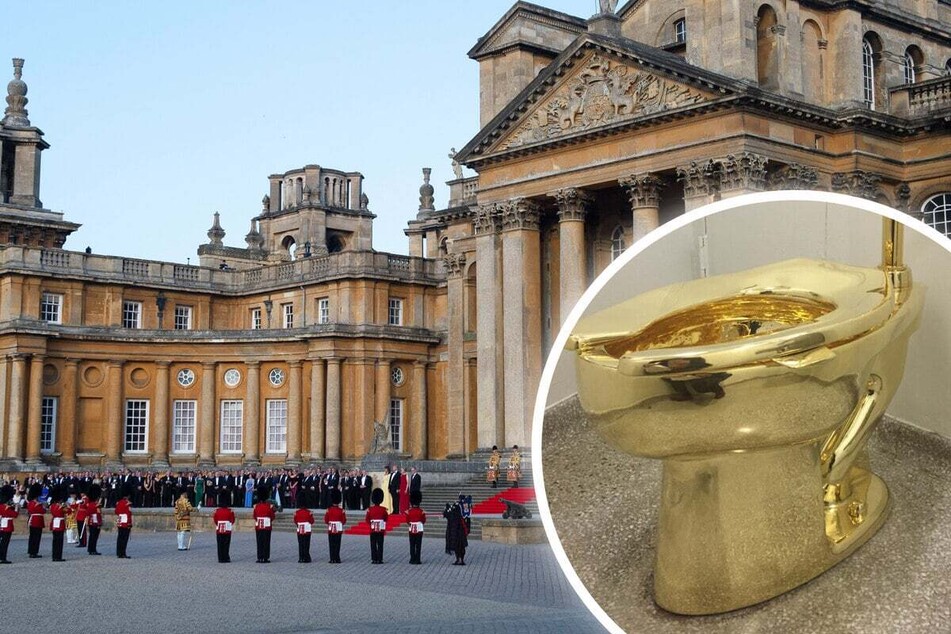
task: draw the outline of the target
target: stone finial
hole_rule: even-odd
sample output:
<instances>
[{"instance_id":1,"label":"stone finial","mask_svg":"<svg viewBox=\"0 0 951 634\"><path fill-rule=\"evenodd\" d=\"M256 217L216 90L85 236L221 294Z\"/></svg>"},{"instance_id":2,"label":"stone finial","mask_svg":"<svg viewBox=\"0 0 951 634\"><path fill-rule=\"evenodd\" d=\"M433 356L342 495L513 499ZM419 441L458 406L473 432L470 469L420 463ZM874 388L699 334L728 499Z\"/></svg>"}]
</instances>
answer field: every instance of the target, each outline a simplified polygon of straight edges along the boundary
<instances>
[{"instance_id":1,"label":"stone finial","mask_svg":"<svg viewBox=\"0 0 951 634\"><path fill-rule=\"evenodd\" d=\"M270 196L266 193L262 199L262 203L263 213L268 213L270 209Z\"/></svg>"},{"instance_id":2,"label":"stone finial","mask_svg":"<svg viewBox=\"0 0 951 634\"><path fill-rule=\"evenodd\" d=\"M360 209L365 211L368 210L369 200L368 195L367 197L366 193L362 193L361 196L360 205Z\"/></svg>"},{"instance_id":3,"label":"stone finial","mask_svg":"<svg viewBox=\"0 0 951 634\"><path fill-rule=\"evenodd\" d=\"M449 152L448 156L451 160L451 164L453 171L455 179L459 179L463 178L463 172L462 167L458 160L456 160L457 153L456 149L452 147Z\"/></svg>"},{"instance_id":4,"label":"stone finial","mask_svg":"<svg viewBox=\"0 0 951 634\"><path fill-rule=\"evenodd\" d=\"M617 0L599 0L599 14L610 14L612 15L616 13Z\"/></svg>"},{"instance_id":5,"label":"stone finial","mask_svg":"<svg viewBox=\"0 0 951 634\"><path fill-rule=\"evenodd\" d=\"M5 111L5 115L1 123L6 126L17 127L30 127L30 122L27 116L28 112L25 107L28 102L27 95L28 89L27 84L21 79L24 60L20 58L13 58L14 78L8 84L6 101L8 105Z\"/></svg>"},{"instance_id":6,"label":"stone finial","mask_svg":"<svg viewBox=\"0 0 951 634\"><path fill-rule=\"evenodd\" d=\"M249 251L256 253L262 251L264 240L259 231L256 223L252 218L250 231L246 234L245 238Z\"/></svg>"},{"instance_id":7,"label":"stone finial","mask_svg":"<svg viewBox=\"0 0 951 634\"><path fill-rule=\"evenodd\" d=\"M214 212L214 219L212 227L208 230L207 235L210 241L210 244L217 246L222 246L225 235L225 232L220 224L219 216L219 212Z\"/></svg>"},{"instance_id":8,"label":"stone finial","mask_svg":"<svg viewBox=\"0 0 951 634\"><path fill-rule=\"evenodd\" d=\"M423 183L419 189L420 196L419 198L420 202L419 211L435 211L434 202L434 187L430 184L431 168L422 168L423 178Z\"/></svg>"}]
</instances>

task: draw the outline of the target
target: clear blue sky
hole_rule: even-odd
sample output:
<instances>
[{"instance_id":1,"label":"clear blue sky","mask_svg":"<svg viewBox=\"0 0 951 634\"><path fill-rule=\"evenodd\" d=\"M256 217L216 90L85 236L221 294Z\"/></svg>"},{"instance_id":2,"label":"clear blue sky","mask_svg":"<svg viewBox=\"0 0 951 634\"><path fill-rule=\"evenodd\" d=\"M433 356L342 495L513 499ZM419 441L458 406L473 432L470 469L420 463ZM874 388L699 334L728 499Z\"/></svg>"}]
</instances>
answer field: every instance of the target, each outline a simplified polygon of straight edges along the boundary
<instances>
[{"instance_id":1,"label":"clear blue sky","mask_svg":"<svg viewBox=\"0 0 951 634\"><path fill-rule=\"evenodd\" d=\"M267 176L313 163L363 173L371 210L375 212L374 243L377 250L406 253L407 241L401 230L417 211L422 167L432 167L438 208L446 205L451 174L449 147L461 148L478 130L478 64L465 54L514 2L509 0L349 2L345 1L263 2L216 0L138 3L112 1L32 0L7 13L0 28L0 87L12 78L11 57L24 57L31 123L43 130L51 148L43 153L41 197L45 207L64 212L66 219L84 225L66 242L66 249L81 250L88 245L99 253L195 263L197 245L206 242L214 211L220 211L226 244L240 246L268 188ZM585 18L596 12L596 0L546 0L539 4Z\"/></svg>"}]
</instances>

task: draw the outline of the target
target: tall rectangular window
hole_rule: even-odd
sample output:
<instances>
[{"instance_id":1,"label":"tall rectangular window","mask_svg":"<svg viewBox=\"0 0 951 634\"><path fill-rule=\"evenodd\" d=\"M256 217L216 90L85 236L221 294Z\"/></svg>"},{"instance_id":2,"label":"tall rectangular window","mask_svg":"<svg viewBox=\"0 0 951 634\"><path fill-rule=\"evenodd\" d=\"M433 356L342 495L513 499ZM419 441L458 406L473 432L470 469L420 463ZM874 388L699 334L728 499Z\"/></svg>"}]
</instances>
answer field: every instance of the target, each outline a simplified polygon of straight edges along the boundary
<instances>
[{"instance_id":1,"label":"tall rectangular window","mask_svg":"<svg viewBox=\"0 0 951 634\"><path fill-rule=\"evenodd\" d=\"M132 453L142 453L147 452L149 400L126 400L124 443L124 451Z\"/></svg>"},{"instance_id":2,"label":"tall rectangular window","mask_svg":"<svg viewBox=\"0 0 951 634\"><path fill-rule=\"evenodd\" d=\"M197 400L175 400L173 406L172 452L188 454L195 453L196 441L196 422Z\"/></svg>"},{"instance_id":3,"label":"tall rectangular window","mask_svg":"<svg viewBox=\"0 0 951 634\"><path fill-rule=\"evenodd\" d=\"M686 24L685 19L678 19L674 24L675 38L675 42L680 43L686 42Z\"/></svg>"},{"instance_id":4,"label":"tall rectangular window","mask_svg":"<svg viewBox=\"0 0 951 634\"><path fill-rule=\"evenodd\" d=\"M122 327L125 328L137 329L141 328L142 303L135 301L123 301L122 323Z\"/></svg>"},{"instance_id":5,"label":"tall rectangular window","mask_svg":"<svg viewBox=\"0 0 951 634\"><path fill-rule=\"evenodd\" d=\"M329 298L317 298L317 304L318 324L325 324L330 323L330 313Z\"/></svg>"},{"instance_id":6,"label":"tall rectangular window","mask_svg":"<svg viewBox=\"0 0 951 634\"><path fill-rule=\"evenodd\" d=\"M40 308L40 319L46 322L57 324L62 323L62 307L63 295L44 292L41 297Z\"/></svg>"},{"instance_id":7,"label":"tall rectangular window","mask_svg":"<svg viewBox=\"0 0 951 634\"><path fill-rule=\"evenodd\" d=\"M287 401L283 399L266 400L266 453L285 453L287 449Z\"/></svg>"},{"instance_id":8,"label":"tall rectangular window","mask_svg":"<svg viewBox=\"0 0 951 634\"><path fill-rule=\"evenodd\" d=\"M220 434L220 449L222 453L240 453L243 448L243 401L237 400L222 400L221 405Z\"/></svg>"},{"instance_id":9,"label":"tall rectangular window","mask_svg":"<svg viewBox=\"0 0 951 634\"><path fill-rule=\"evenodd\" d=\"M283 323L283 327L286 329L294 328L294 310L293 304L282 304Z\"/></svg>"},{"instance_id":10,"label":"tall rectangular window","mask_svg":"<svg viewBox=\"0 0 951 634\"><path fill-rule=\"evenodd\" d=\"M399 298L389 298L388 309L388 324L399 326L403 324L403 300Z\"/></svg>"},{"instance_id":11,"label":"tall rectangular window","mask_svg":"<svg viewBox=\"0 0 951 634\"><path fill-rule=\"evenodd\" d=\"M396 451L403 451L403 438L402 429L403 423L404 403L404 399L390 399L389 419L392 448Z\"/></svg>"},{"instance_id":12,"label":"tall rectangular window","mask_svg":"<svg viewBox=\"0 0 951 634\"><path fill-rule=\"evenodd\" d=\"M43 397L41 407L40 449L42 453L53 453L55 449L56 428L58 411L58 397Z\"/></svg>"},{"instance_id":13,"label":"tall rectangular window","mask_svg":"<svg viewBox=\"0 0 951 634\"><path fill-rule=\"evenodd\" d=\"M251 310L250 319L251 325L251 329L262 329L262 314L260 308L255 308Z\"/></svg>"},{"instance_id":14,"label":"tall rectangular window","mask_svg":"<svg viewBox=\"0 0 951 634\"><path fill-rule=\"evenodd\" d=\"M188 330L192 329L192 306L186 306L176 305L174 313L174 329L179 330Z\"/></svg>"}]
</instances>

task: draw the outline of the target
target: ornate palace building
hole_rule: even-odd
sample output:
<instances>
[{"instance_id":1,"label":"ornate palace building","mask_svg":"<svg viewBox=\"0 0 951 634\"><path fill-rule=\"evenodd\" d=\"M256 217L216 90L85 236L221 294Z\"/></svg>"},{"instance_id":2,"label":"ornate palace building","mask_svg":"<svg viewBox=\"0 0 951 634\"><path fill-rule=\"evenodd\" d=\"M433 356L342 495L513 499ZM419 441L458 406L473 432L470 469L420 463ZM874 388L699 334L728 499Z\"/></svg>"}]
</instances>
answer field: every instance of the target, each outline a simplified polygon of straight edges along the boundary
<instances>
[{"instance_id":1,"label":"ornate palace building","mask_svg":"<svg viewBox=\"0 0 951 634\"><path fill-rule=\"evenodd\" d=\"M418 216L408 223L410 257L372 251L372 220L361 174L310 166L271 176L268 192L241 248L226 245L216 217L197 267L63 250L75 225L41 206L38 163L47 143L28 119L18 59L0 134L0 466L283 464L360 458L375 447L375 421L384 422L395 450L412 458L456 458L493 445L527 444L542 362L564 317L591 280L625 248L662 222L708 202L754 190L807 188L839 191L881 200L951 234L951 4L946 0L631 0L619 9L605 0L589 20L518 1L468 52L480 65L481 129L454 158L478 173L467 179L457 164L447 208L437 210L425 169Z\"/></svg>"}]
</instances>

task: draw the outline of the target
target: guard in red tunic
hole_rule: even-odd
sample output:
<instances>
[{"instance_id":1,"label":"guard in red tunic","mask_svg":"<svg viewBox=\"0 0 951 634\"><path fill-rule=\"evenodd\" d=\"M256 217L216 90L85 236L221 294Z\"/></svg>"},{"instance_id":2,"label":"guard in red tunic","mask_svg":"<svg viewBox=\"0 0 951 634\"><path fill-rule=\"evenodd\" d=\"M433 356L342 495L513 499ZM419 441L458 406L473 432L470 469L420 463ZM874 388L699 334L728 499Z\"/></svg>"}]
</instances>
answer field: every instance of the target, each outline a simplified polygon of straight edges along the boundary
<instances>
[{"instance_id":1,"label":"guard in red tunic","mask_svg":"<svg viewBox=\"0 0 951 634\"><path fill-rule=\"evenodd\" d=\"M130 501L132 490L131 486L125 485L121 491L121 499L116 502L115 510L117 531L116 554L118 558L132 558L126 553L133 523L132 511Z\"/></svg>"},{"instance_id":2,"label":"guard in red tunic","mask_svg":"<svg viewBox=\"0 0 951 634\"><path fill-rule=\"evenodd\" d=\"M271 534L273 521L276 515L273 504L270 501L270 488L266 485L258 488L258 497L259 501L255 506L253 510L253 516L255 523L255 527L257 551L257 563L270 563L270 548Z\"/></svg>"},{"instance_id":3,"label":"guard in red tunic","mask_svg":"<svg viewBox=\"0 0 951 634\"><path fill-rule=\"evenodd\" d=\"M75 510L78 534L79 539L75 547L84 548L87 544L87 532L88 528L86 524L87 516L87 505L89 501L87 496L84 492L75 506Z\"/></svg>"},{"instance_id":4,"label":"guard in red tunic","mask_svg":"<svg viewBox=\"0 0 951 634\"><path fill-rule=\"evenodd\" d=\"M89 555L102 555L97 549L98 540L102 525L102 513L98 505L102 491L101 486L97 484L90 485L87 495L88 500L85 506L86 510L86 518L87 550Z\"/></svg>"},{"instance_id":5,"label":"guard in red tunic","mask_svg":"<svg viewBox=\"0 0 951 634\"><path fill-rule=\"evenodd\" d=\"M216 534L218 561L220 563L230 563L230 549L231 537L235 521L236 521L234 512L230 509L226 499L222 497L222 505L213 513L213 519L216 529Z\"/></svg>"},{"instance_id":6,"label":"guard in red tunic","mask_svg":"<svg viewBox=\"0 0 951 634\"><path fill-rule=\"evenodd\" d=\"M13 563L7 560L7 555L9 543L14 530L14 521L19 514L16 508L12 503L12 499L15 494L15 489L10 485L4 485L0 490L0 564L8 564Z\"/></svg>"},{"instance_id":7,"label":"guard in red tunic","mask_svg":"<svg viewBox=\"0 0 951 634\"><path fill-rule=\"evenodd\" d=\"M296 511L294 517L294 521L297 527L297 535L299 550L299 558L298 563L311 563L310 547L314 521L315 521L313 513L303 506Z\"/></svg>"},{"instance_id":8,"label":"guard in red tunic","mask_svg":"<svg viewBox=\"0 0 951 634\"><path fill-rule=\"evenodd\" d=\"M341 563L340 554L340 549L343 531L347 520L345 512L340 505L342 497L340 491L335 489L331 493L331 505L325 513L324 521L327 525L330 559L328 563L335 564Z\"/></svg>"},{"instance_id":9,"label":"guard in red tunic","mask_svg":"<svg viewBox=\"0 0 951 634\"><path fill-rule=\"evenodd\" d=\"M42 534L45 523L45 514L46 510L43 504L38 501L42 489L39 484L34 483L29 487L27 499L28 524L29 530L28 553L30 558L39 558L43 556L39 553Z\"/></svg>"},{"instance_id":10,"label":"guard in red tunic","mask_svg":"<svg viewBox=\"0 0 951 634\"><path fill-rule=\"evenodd\" d=\"M422 495L420 491L412 491L410 494L410 502L411 506L406 515L407 516L410 548L410 564L421 564L421 548L425 522L426 522L426 514L420 507Z\"/></svg>"},{"instance_id":11,"label":"guard in red tunic","mask_svg":"<svg viewBox=\"0 0 951 634\"><path fill-rule=\"evenodd\" d=\"M63 547L66 529L66 519L68 508L63 502L65 498L64 491L61 486L54 486L51 492L51 502L50 509L51 519L49 528L52 536L52 561L57 562L66 561L63 557Z\"/></svg>"},{"instance_id":12,"label":"guard in red tunic","mask_svg":"<svg viewBox=\"0 0 951 634\"><path fill-rule=\"evenodd\" d=\"M384 539L388 514L386 508L381 505L384 499L384 494L382 489L377 488L372 491L372 500L373 504L367 511L365 519L370 525L371 564L383 564L383 551Z\"/></svg>"}]
</instances>

